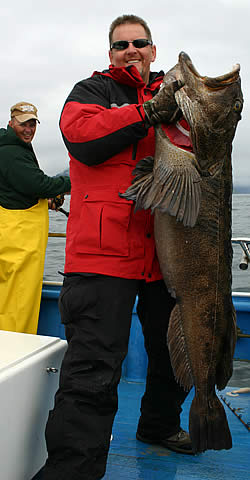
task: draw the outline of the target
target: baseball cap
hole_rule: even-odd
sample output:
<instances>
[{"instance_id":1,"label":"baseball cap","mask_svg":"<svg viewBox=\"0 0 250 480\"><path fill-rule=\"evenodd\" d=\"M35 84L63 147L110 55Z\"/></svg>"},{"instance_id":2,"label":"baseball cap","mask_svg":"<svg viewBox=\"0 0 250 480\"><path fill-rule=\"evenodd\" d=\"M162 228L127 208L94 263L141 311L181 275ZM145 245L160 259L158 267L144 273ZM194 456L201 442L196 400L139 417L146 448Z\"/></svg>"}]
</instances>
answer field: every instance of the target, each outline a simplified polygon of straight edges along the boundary
<instances>
[{"instance_id":1,"label":"baseball cap","mask_svg":"<svg viewBox=\"0 0 250 480\"><path fill-rule=\"evenodd\" d=\"M22 123L32 119L36 119L39 124L40 122L37 116L37 108L32 104L28 102L19 102L11 107L10 111L11 113L11 118L16 117L19 122Z\"/></svg>"}]
</instances>

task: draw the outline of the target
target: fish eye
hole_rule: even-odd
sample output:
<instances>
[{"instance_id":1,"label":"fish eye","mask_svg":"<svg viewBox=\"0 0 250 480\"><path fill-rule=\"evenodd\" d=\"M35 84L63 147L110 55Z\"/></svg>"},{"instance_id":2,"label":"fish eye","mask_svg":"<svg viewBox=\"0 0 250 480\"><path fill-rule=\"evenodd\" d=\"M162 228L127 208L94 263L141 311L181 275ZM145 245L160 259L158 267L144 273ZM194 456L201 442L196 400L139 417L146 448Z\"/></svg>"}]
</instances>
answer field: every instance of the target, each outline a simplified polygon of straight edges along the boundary
<instances>
[{"instance_id":1,"label":"fish eye","mask_svg":"<svg viewBox=\"0 0 250 480\"><path fill-rule=\"evenodd\" d=\"M233 108L235 112L240 113L242 109L243 106L241 101L240 100L236 100L234 104Z\"/></svg>"}]
</instances>

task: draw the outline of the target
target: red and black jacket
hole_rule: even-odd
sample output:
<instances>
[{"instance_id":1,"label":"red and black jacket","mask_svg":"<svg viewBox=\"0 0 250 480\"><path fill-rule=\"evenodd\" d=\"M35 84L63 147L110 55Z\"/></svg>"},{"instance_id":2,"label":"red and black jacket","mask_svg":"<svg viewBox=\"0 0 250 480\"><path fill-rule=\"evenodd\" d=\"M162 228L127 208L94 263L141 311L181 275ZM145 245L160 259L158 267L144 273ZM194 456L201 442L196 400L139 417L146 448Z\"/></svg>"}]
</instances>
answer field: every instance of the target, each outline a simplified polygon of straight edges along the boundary
<instances>
[{"instance_id":1,"label":"red and black jacket","mask_svg":"<svg viewBox=\"0 0 250 480\"><path fill-rule=\"evenodd\" d=\"M155 136L153 127L147 128L142 104L153 97L158 90L163 78L163 72L150 74L150 83L146 86L136 68L132 66L127 68L113 67L102 73L95 72L93 76L76 84L65 103L60 120L60 126L65 144L68 150L70 158L71 197L70 212L67 227L65 272L88 272L151 281L162 278L155 250L153 231L153 217L150 211L141 211L134 213L133 203L119 197L119 192L124 192L131 182L133 169L139 160L154 153ZM188 142L183 134L183 143ZM177 134L174 130L173 137Z\"/></svg>"}]
</instances>

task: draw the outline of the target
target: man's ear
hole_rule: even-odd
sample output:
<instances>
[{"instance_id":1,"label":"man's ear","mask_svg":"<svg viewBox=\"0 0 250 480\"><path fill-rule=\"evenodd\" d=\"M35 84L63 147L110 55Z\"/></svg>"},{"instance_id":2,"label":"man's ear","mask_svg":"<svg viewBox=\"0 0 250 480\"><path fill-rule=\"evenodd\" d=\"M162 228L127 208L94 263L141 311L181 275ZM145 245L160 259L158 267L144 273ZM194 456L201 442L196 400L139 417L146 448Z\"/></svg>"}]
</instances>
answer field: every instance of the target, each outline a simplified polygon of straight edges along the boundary
<instances>
[{"instance_id":1,"label":"man's ear","mask_svg":"<svg viewBox=\"0 0 250 480\"><path fill-rule=\"evenodd\" d=\"M154 44L152 47L152 58L151 62L154 62L156 58L156 47Z\"/></svg>"},{"instance_id":2,"label":"man's ear","mask_svg":"<svg viewBox=\"0 0 250 480\"><path fill-rule=\"evenodd\" d=\"M113 51L109 50L109 56L110 64L113 65L112 62L112 52Z\"/></svg>"}]
</instances>

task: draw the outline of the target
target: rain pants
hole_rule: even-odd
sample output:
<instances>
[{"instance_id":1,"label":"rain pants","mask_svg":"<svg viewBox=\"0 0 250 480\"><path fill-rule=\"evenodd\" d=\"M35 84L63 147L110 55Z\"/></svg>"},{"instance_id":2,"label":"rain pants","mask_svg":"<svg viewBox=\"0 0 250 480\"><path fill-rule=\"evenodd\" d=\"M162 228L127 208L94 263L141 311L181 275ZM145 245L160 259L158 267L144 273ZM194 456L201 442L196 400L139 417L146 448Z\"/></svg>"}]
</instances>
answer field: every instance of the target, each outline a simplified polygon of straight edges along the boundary
<instances>
[{"instance_id":1,"label":"rain pants","mask_svg":"<svg viewBox=\"0 0 250 480\"><path fill-rule=\"evenodd\" d=\"M40 199L37 204L27 209L19 210L14 210L6 209L0 206L0 294L0 329L25 333L36 334L37 330L41 296L43 276L45 253L47 244L49 223L48 208L48 201L45 199Z\"/></svg>"}]
</instances>

